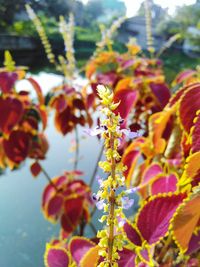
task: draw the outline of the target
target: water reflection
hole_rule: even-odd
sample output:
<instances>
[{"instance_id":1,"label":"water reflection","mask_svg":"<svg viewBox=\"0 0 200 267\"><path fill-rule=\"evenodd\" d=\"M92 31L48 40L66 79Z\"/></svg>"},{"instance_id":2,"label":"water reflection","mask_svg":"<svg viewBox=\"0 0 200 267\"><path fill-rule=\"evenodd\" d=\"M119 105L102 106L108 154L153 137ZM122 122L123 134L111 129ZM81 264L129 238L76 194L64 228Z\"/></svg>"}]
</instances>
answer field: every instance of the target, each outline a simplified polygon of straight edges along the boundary
<instances>
[{"instance_id":1,"label":"water reflection","mask_svg":"<svg viewBox=\"0 0 200 267\"><path fill-rule=\"evenodd\" d=\"M42 192L46 182L42 174L36 179L32 178L28 168L32 160L27 160L25 164L18 170L12 172L8 170L1 176L0 183L0 212L1 216L0 221L0 267L43 267L43 255L46 241L49 241L53 236L58 235L59 230L59 226L48 223L43 217L40 206ZM50 148L47 155L47 159L42 163L45 168L52 177L60 174L65 170L71 170L73 165L71 161L73 154L69 152L70 141L75 137L71 134L64 137L54 130L53 115L51 113L46 132L50 144ZM100 148L96 138L81 138L80 145L80 155L82 159L79 164L79 169L85 171L84 178L88 182L93 171L94 161L97 157ZM63 80L60 75L41 73L33 77L38 81L46 94L53 86L57 86ZM25 81L18 82L17 89L21 88L31 90L30 84ZM90 229L86 228L86 234L91 235ZM96 213L95 224L98 224ZM82 128L79 128L79 133L81 134Z\"/></svg>"}]
</instances>

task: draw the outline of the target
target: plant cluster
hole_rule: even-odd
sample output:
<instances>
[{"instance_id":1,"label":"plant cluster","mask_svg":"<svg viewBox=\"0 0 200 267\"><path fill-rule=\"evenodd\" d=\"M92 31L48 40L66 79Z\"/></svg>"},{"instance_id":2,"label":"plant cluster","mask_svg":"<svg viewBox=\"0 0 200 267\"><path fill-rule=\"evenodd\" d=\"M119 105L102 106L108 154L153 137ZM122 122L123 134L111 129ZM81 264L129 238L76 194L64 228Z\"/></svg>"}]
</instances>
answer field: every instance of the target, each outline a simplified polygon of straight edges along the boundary
<instances>
[{"instance_id":1,"label":"plant cluster","mask_svg":"<svg viewBox=\"0 0 200 267\"><path fill-rule=\"evenodd\" d=\"M1 89L0 98L0 148L1 152L0 161L0 166L2 170L9 166L11 170L17 167L28 157L34 159L36 163L37 160L44 159L48 148L48 142L44 134L47 122L47 116L45 104L45 100L40 87L34 79L30 77L25 79L25 68L21 67L15 67L15 63L12 59L10 53L6 50L5 55L4 68L0 68L0 91ZM23 90L17 90L15 86L17 81L21 80L26 79L32 86L36 93L37 97L35 101L30 97L30 92Z\"/></svg>"},{"instance_id":2,"label":"plant cluster","mask_svg":"<svg viewBox=\"0 0 200 267\"><path fill-rule=\"evenodd\" d=\"M130 40L124 53L113 51L111 38L121 20L117 21L111 29L102 31L103 37L97 51L89 61L85 69L88 84L79 88L75 83L74 77L75 63L72 53L73 30L70 22L68 25L61 18L61 26L67 51L65 63L66 70L62 86L53 89L48 96L47 107L55 109L55 125L58 131L65 135L74 130L76 135L76 156L78 156L78 144L77 125L86 126L85 133L105 140L99 158L99 165L107 175L97 179L99 186L98 192L92 194L92 187L97 170L96 166L89 186L79 177L84 174L77 169L78 158L73 171L68 171L52 179L47 175L49 182L43 193L42 202L42 209L45 217L52 222L60 221L61 229L59 237L50 241L47 245L44 258L46 267L104 267L149 267L178 267L182 266L195 267L200 266L200 104L200 70L186 70L176 76L171 86L166 83L161 60L153 56L153 49L150 50L150 58L145 56L134 40ZM20 143L17 149L13 140L8 150L6 145L16 131L23 131L23 135L29 136L29 140L35 140L34 147L38 151L46 152L43 146L38 148L38 122L29 110L33 109L46 126L47 118L44 114L44 99L36 82L29 78L38 95L38 104L34 104L24 92L17 92L13 90L17 72L11 60L5 60L6 71L0 73L2 97L2 101L16 101L9 108L10 116L4 116L0 119L4 150L10 161L17 152L17 163L22 161L19 155L20 149L34 153L25 153L25 157L34 155L36 161L31 170L35 177L43 170L38 161L41 157L31 147L29 143L17 137L16 141ZM92 218L97 208L103 212L99 222L104 223L101 229L95 229ZM85 228L88 223L94 232L93 238L85 237ZM154 44L149 32L150 48ZM98 120L94 120L93 112L98 113ZM104 149L105 159L100 161ZM138 210L135 204L138 195ZM174 94L171 89L177 89ZM22 108L22 115L18 117Z\"/></svg>"}]
</instances>

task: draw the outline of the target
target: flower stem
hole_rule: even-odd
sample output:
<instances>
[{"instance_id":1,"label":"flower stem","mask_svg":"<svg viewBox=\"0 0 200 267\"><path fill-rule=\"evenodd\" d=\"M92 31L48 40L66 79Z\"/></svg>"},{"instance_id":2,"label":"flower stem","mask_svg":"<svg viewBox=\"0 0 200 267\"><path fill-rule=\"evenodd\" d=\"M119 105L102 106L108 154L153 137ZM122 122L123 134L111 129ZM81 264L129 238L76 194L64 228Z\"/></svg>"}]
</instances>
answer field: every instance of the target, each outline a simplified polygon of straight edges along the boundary
<instances>
[{"instance_id":1,"label":"flower stem","mask_svg":"<svg viewBox=\"0 0 200 267\"><path fill-rule=\"evenodd\" d=\"M50 185L51 183L52 187L55 187L53 188L57 191L55 192L59 192L59 189L57 187L52 181L49 175L45 169L43 169L45 168L41 166L41 165L40 163L42 173L43 173L45 178L46 178Z\"/></svg>"},{"instance_id":2,"label":"flower stem","mask_svg":"<svg viewBox=\"0 0 200 267\"><path fill-rule=\"evenodd\" d=\"M168 235L168 236L165 242L163 247L162 248L157 260L158 262L162 262L163 259L165 255L169 245L171 242L171 235Z\"/></svg>"},{"instance_id":3,"label":"flower stem","mask_svg":"<svg viewBox=\"0 0 200 267\"><path fill-rule=\"evenodd\" d=\"M115 191L112 183L111 185L109 199L110 204L109 215L109 226L108 235L109 233L108 240L108 261L110 266L112 266L112 261L113 263L112 257L113 251L114 233L114 225L115 213L114 215L115 207ZM115 180L115 170L116 164L115 159L112 154L111 159L111 177L113 183ZM113 133L110 133L110 146L112 150L113 152L114 150L114 138ZM111 119L111 126L112 124L112 117Z\"/></svg>"},{"instance_id":4,"label":"flower stem","mask_svg":"<svg viewBox=\"0 0 200 267\"><path fill-rule=\"evenodd\" d=\"M79 138L77 126L75 128L75 134L76 146L75 157L74 166L74 170L77 170L78 161L79 155Z\"/></svg>"}]
</instances>

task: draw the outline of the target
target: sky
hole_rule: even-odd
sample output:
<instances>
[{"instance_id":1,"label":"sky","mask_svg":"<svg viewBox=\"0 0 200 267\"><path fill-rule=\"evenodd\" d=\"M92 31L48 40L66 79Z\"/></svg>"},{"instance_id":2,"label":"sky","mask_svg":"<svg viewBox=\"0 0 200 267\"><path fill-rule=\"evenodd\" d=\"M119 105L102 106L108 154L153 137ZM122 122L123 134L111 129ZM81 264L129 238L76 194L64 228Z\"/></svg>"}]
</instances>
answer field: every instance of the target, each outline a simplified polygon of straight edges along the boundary
<instances>
[{"instance_id":1,"label":"sky","mask_svg":"<svg viewBox=\"0 0 200 267\"><path fill-rule=\"evenodd\" d=\"M168 8L169 14L173 14L176 8L176 6L188 5L192 4L196 2L196 0L154 0L154 3L161 5L164 8ZM138 8L139 10L140 4L144 1L142 0L121 0L126 4L127 12L127 17L129 17L134 16L137 12ZM87 0L82 0L83 3L87 3L89 1Z\"/></svg>"}]
</instances>

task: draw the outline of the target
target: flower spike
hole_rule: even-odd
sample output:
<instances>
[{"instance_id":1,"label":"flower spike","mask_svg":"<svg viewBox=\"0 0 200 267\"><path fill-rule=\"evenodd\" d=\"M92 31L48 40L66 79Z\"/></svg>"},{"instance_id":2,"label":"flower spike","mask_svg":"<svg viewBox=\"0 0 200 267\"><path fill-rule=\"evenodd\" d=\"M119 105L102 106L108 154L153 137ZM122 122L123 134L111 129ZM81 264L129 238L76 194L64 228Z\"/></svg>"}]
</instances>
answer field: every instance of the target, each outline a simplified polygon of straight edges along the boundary
<instances>
[{"instance_id":1,"label":"flower spike","mask_svg":"<svg viewBox=\"0 0 200 267\"><path fill-rule=\"evenodd\" d=\"M100 248L99 254L105 259L98 265L99 267L106 266L118 266L117 262L119 258L118 252L122 250L123 246L123 236L122 232L124 216L122 210L130 208L133 205L134 201L125 195L125 192L117 193L118 188L124 185L125 180L122 174L125 168L120 161L121 157L118 151L118 149L122 135L130 134L130 130L120 129L121 120L120 116L115 114L114 110L118 107L119 103L115 103L113 99L114 95L110 92L109 88L99 85L97 88L98 94L101 99L101 102L104 107L102 112L106 117L100 121L103 128L101 135L104 140L104 142L106 161L100 162L99 165L108 175L107 180L101 180L101 184L96 198L97 202L96 204L98 209L103 209L104 215L98 220L102 223L106 221L107 228L98 232L98 236L100 240L99 244Z\"/></svg>"}]
</instances>

